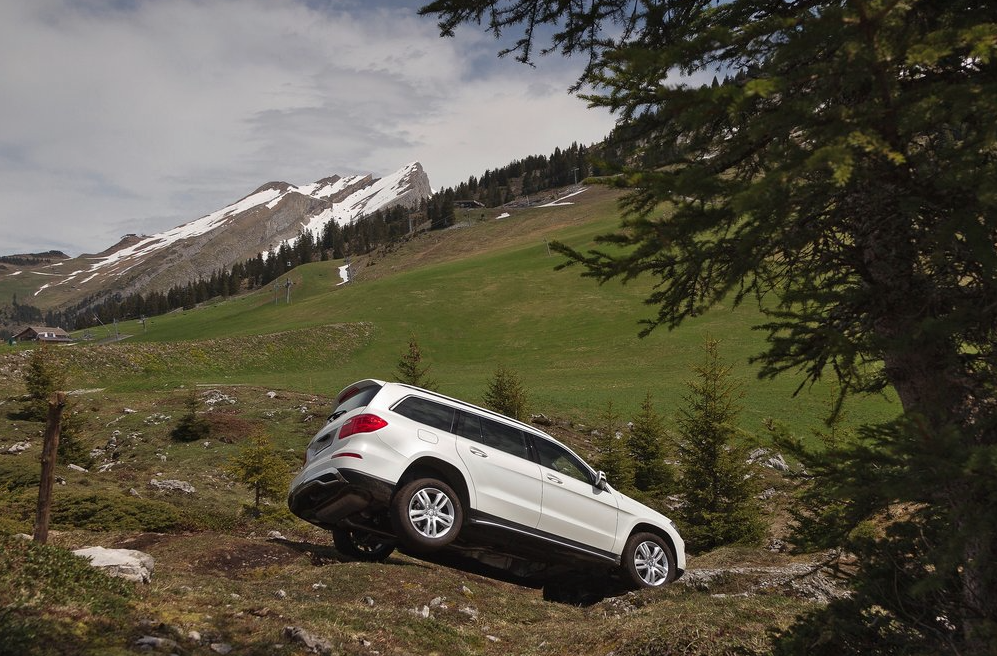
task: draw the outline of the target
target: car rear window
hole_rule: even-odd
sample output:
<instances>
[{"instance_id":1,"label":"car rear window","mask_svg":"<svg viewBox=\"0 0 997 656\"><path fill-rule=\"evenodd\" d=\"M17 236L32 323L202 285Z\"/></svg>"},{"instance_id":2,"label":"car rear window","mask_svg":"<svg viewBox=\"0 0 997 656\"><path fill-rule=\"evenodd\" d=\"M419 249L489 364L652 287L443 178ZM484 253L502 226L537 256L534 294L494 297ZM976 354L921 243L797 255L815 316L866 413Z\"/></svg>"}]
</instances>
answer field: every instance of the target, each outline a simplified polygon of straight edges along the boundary
<instances>
[{"instance_id":1,"label":"car rear window","mask_svg":"<svg viewBox=\"0 0 997 656\"><path fill-rule=\"evenodd\" d=\"M335 407L333 413L340 415L355 409L367 406L373 398L380 390L382 386L376 385L363 388L344 399L337 407Z\"/></svg>"},{"instance_id":2,"label":"car rear window","mask_svg":"<svg viewBox=\"0 0 997 656\"><path fill-rule=\"evenodd\" d=\"M396 413L440 430L451 431L455 409L439 403L418 397L411 396L404 399L393 408Z\"/></svg>"}]
</instances>

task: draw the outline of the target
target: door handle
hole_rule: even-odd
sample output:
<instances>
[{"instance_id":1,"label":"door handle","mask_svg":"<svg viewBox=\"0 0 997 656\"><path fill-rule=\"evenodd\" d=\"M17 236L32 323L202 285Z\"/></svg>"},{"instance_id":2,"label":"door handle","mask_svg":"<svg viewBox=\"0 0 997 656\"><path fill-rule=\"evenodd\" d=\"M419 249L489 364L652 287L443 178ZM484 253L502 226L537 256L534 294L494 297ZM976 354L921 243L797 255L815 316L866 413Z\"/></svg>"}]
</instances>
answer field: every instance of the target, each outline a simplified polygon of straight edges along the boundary
<instances>
[{"instance_id":1,"label":"door handle","mask_svg":"<svg viewBox=\"0 0 997 656\"><path fill-rule=\"evenodd\" d=\"M550 481L560 485L563 484L563 481L557 477L547 473L546 478Z\"/></svg>"},{"instance_id":2,"label":"door handle","mask_svg":"<svg viewBox=\"0 0 997 656\"><path fill-rule=\"evenodd\" d=\"M472 454L480 457L487 458L489 454L475 447L470 447L469 449Z\"/></svg>"}]
</instances>

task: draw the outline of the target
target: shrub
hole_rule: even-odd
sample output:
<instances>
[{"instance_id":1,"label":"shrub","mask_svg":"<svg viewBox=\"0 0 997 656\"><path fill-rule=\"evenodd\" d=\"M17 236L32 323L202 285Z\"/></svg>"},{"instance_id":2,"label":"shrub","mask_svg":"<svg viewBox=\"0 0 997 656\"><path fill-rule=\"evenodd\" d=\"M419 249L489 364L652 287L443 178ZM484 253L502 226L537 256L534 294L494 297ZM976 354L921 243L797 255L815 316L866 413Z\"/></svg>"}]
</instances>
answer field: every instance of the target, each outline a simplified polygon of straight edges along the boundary
<instances>
[{"instance_id":1,"label":"shrub","mask_svg":"<svg viewBox=\"0 0 997 656\"><path fill-rule=\"evenodd\" d=\"M75 528L97 531L109 531L113 530L162 532L174 529L181 524L181 515L175 507L165 502L130 497L119 493L88 493L72 492L64 493L60 491L54 495L51 519L51 524L56 527Z\"/></svg>"},{"instance_id":2,"label":"shrub","mask_svg":"<svg viewBox=\"0 0 997 656\"><path fill-rule=\"evenodd\" d=\"M67 645L87 644L88 653L105 653L101 648L114 640L112 623L120 622L123 614L129 614L133 585L123 580L112 578L66 550L33 542L0 535L0 627L0 654L62 654Z\"/></svg>"}]
</instances>

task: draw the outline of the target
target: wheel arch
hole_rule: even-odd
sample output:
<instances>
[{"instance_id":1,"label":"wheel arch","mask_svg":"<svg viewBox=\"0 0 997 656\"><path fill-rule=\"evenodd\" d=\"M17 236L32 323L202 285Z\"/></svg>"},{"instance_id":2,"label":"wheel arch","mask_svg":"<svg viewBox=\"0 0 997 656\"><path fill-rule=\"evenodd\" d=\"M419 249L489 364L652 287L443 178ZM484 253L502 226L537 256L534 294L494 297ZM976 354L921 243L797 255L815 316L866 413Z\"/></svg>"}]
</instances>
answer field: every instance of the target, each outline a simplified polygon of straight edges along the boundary
<instances>
[{"instance_id":1,"label":"wheel arch","mask_svg":"<svg viewBox=\"0 0 997 656\"><path fill-rule=\"evenodd\" d=\"M408 466L399 479L395 489L401 489L406 483L419 478L430 477L437 478L446 483L456 492L462 505L466 509L471 508L470 490L463 472L452 464L440 459L428 456L424 456L414 461Z\"/></svg>"},{"instance_id":2,"label":"wheel arch","mask_svg":"<svg viewBox=\"0 0 997 656\"><path fill-rule=\"evenodd\" d=\"M662 538L667 544L671 550L673 556L678 560L679 554L674 539L668 531L661 527L653 524L645 523L641 522L634 525L628 534L624 544L630 540L636 533L650 533Z\"/></svg>"}]
</instances>

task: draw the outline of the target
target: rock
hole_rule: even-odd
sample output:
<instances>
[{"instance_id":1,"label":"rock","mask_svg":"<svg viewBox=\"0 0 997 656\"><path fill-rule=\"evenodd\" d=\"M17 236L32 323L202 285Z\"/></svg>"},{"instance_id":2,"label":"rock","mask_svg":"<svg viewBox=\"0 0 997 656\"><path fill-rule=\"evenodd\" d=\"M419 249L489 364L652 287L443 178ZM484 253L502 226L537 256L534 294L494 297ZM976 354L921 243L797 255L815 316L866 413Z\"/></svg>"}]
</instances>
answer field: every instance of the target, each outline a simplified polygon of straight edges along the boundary
<instances>
[{"instance_id":1,"label":"rock","mask_svg":"<svg viewBox=\"0 0 997 656\"><path fill-rule=\"evenodd\" d=\"M460 608L458 612L466 616L473 621L477 621L479 615L479 611L471 606L467 606Z\"/></svg>"},{"instance_id":2,"label":"rock","mask_svg":"<svg viewBox=\"0 0 997 656\"><path fill-rule=\"evenodd\" d=\"M19 454L25 451L31 447L31 443L26 441L22 441L14 444L9 447L5 452L9 454L15 455Z\"/></svg>"},{"instance_id":3,"label":"rock","mask_svg":"<svg viewBox=\"0 0 997 656\"><path fill-rule=\"evenodd\" d=\"M766 449L760 447L755 449L748 454L747 458L749 462L755 462L763 457L769 453Z\"/></svg>"},{"instance_id":4,"label":"rock","mask_svg":"<svg viewBox=\"0 0 997 656\"><path fill-rule=\"evenodd\" d=\"M173 652L179 649L179 644L175 641L167 638L163 638L152 636L143 636L136 641L134 645L141 649L146 650L157 650Z\"/></svg>"},{"instance_id":5,"label":"rock","mask_svg":"<svg viewBox=\"0 0 997 656\"><path fill-rule=\"evenodd\" d=\"M141 494L134 488L130 488L128 494L135 497L141 498Z\"/></svg>"},{"instance_id":6,"label":"rock","mask_svg":"<svg viewBox=\"0 0 997 656\"><path fill-rule=\"evenodd\" d=\"M280 532L275 530L270 530L267 535L268 539L275 540L284 540L286 539Z\"/></svg>"},{"instance_id":7,"label":"rock","mask_svg":"<svg viewBox=\"0 0 997 656\"><path fill-rule=\"evenodd\" d=\"M530 418L532 423L538 425L545 426L549 426L554 425L550 418L545 415L541 413L542 414L533 414Z\"/></svg>"},{"instance_id":8,"label":"rock","mask_svg":"<svg viewBox=\"0 0 997 656\"><path fill-rule=\"evenodd\" d=\"M415 615L424 619L428 619L431 615L429 606L425 605L420 608L411 609L411 613Z\"/></svg>"},{"instance_id":9,"label":"rock","mask_svg":"<svg viewBox=\"0 0 997 656\"><path fill-rule=\"evenodd\" d=\"M22 533L18 533L13 536L15 539L18 539L26 541L32 541L33 537L30 535Z\"/></svg>"},{"instance_id":10,"label":"rock","mask_svg":"<svg viewBox=\"0 0 997 656\"><path fill-rule=\"evenodd\" d=\"M135 414L137 411L133 409L127 407L123 409L123 413L126 414Z\"/></svg>"},{"instance_id":11,"label":"rock","mask_svg":"<svg viewBox=\"0 0 997 656\"><path fill-rule=\"evenodd\" d=\"M365 596L362 601L367 605L372 607L376 604L373 598L369 596Z\"/></svg>"},{"instance_id":12,"label":"rock","mask_svg":"<svg viewBox=\"0 0 997 656\"><path fill-rule=\"evenodd\" d=\"M288 596L287 595L286 591L282 589L278 589L274 594L274 596L278 599L284 599Z\"/></svg>"},{"instance_id":13,"label":"rock","mask_svg":"<svg viewBox=\"0 0 997 656\"><path fill-rule=\"evenodd\" d=\"M284 638L302 645L312 653L326 655L330 655L334 652L331 642L313 635L299 627L287 626L283 629L282 634Z\"/></svg>"},{"instance_id":14,"label":"rock","mask_svg":"<svg viewBox=\"0 0 997 656\"><path fill-rule=\"evenodd\" d=\"M186 481L174 480L158 480L154 478L150 480L149 486L157 490L169 493L178 492L185 494L195 494L196 490L192 484Z\"/></svg>"},{"instance_id":15,"label":"rock","mask_svg":"<svg viewBox=\"0 0 997 656\"><path fill-rule=\"evenodd\" d=\"M108 574L136 582L148 583L151 579L155 561L151 555L140 551L127 549L108 549L97 546L80 549L73 551L75 555L89 559L91 566L105 570Z\"/></svg>"},{"instance_id":16,"label":"rock","mask_svg":"<svg viewBox=\"0 0 997 656\"><path fill-rule=\"evenodd\" d=\"M201 634L195 630L190 630L187 635L188 639L196 643L200 643L202 638Z\"/></svg>"},{"instance_id":17,"label":"rock","mask_svg":"<svg viewBox=\"0 0 997 656\"><path fill-rule=\"evenodd\" d=\"M75 464L69 464L68 467L71 470L83 473L88 473L88 470L82 467Z\"/></svg>"},{"instance_id":18,"label":"rock","mask_svg":"<svg viewBox=\"0 0 997 656\"><path fill-rule=\"evenodd\" d=\"M779 471L789 471L789 466L786 462L781 454L777 454L769 458L763 463L766 466Z\"/></svg>"},{"instance_id":19,"label":"rock","mask_svg":"<svg viewBox=\"0 0 997 656\"><path fill-rule=\"evenodd\" d=\"M227 643L210 643L210 649L215 652L224 656L228 654L232 651L233 647Z\"/></svg>"},{"instance_id":20,"label":"rock","mask_svg":"<svg viewBox=\"0 0 997 656\"><path fill-rule=\"evenodd\" d=\"M266 395L269 399L274 399L278 396L276 392L272 391L268 391Z\"/></svg>"},{"instance_id":21,"label":"rock","mask_svg":"<svg viewBox=\"0 0 997 656\"><path fill-rule=\"evenodd\" d=\"M202 396L205 400L205 404L211 406L222 404L232 405L237 403L236 398L227 395L218 390L210 390L203 393Z\"/></svg>"}]
</instances>

